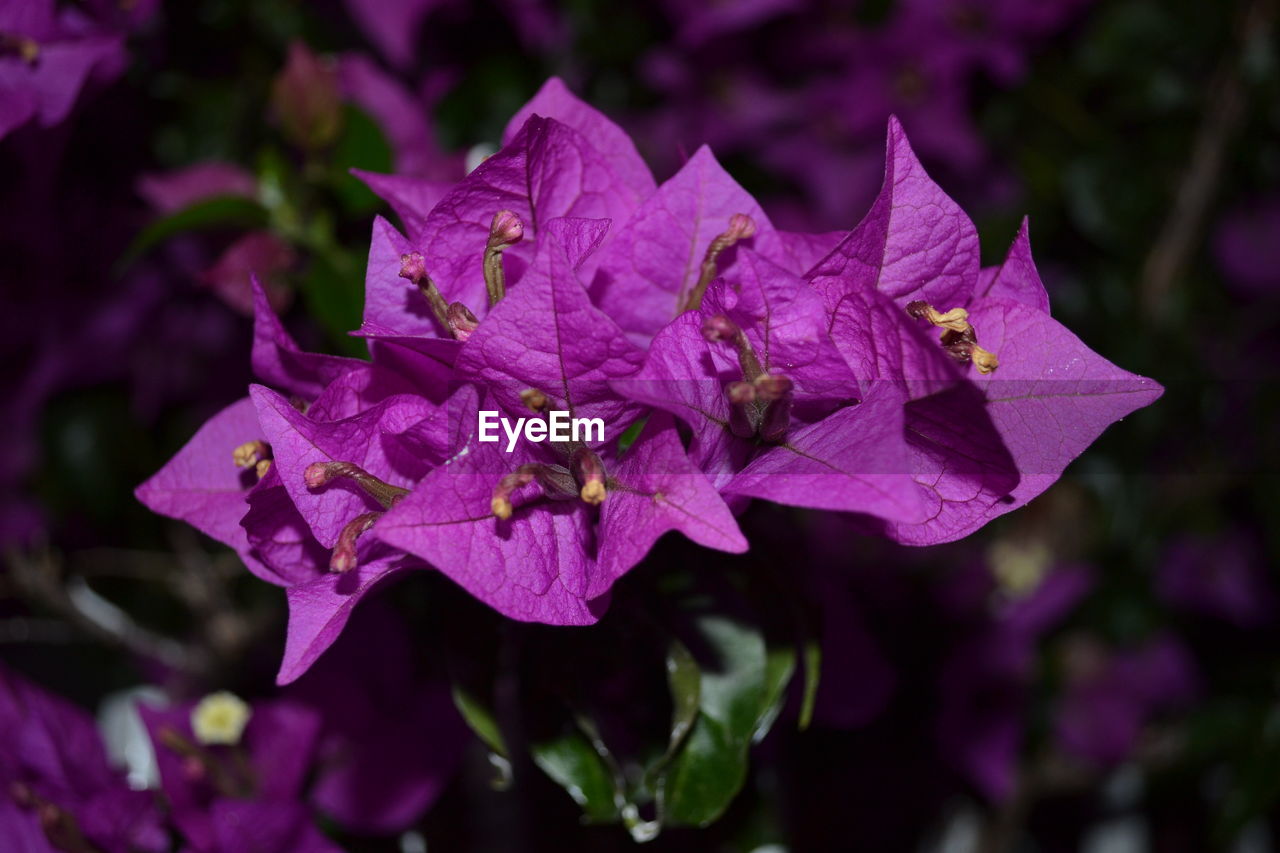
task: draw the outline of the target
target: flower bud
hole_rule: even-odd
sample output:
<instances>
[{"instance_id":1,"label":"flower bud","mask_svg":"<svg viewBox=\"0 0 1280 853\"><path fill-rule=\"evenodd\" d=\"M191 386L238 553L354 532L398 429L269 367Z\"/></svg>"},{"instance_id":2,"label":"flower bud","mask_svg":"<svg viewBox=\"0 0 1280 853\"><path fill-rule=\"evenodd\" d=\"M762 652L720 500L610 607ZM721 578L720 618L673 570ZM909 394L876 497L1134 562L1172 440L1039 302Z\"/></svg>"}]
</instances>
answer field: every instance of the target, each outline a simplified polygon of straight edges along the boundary
<instances>
[{"instance_id":1,"label":"flower bud","mask_svg":"<svg viewBox=\"0 0 1280 853\"><path fill-rule=\"evenodd\" d=\"M788 377L778 374L766 374L757 378L754 382L757 398L764 402L771 402L789 395L793 388L793 383Z\"/></svg>"},{"instance_id":2,"label":"flower bud","mask_svg":"<svg viewBox=\"0 0 1280 853\"><path fill-rule=\"evenodd\" d=\"M386 482L375 476L349 461L312 462L305 470L303 476L304 482L309 489L320 488L339 478L348 478L381 504L385 509L389 509L407 494L409 490Z\"/></svg>"},{"instance_id":3,"label":"flower bud","mask_svg":"<svg viewBox=\"0 0 1280 853\"><path fill-rule=\"evenodd\" d=\"M286 65L273 80L271 95L272 107L286 138L293 144L306 150L317 150L327 147L337 139L342 123L342 107L336 71L332 64L322 61L303 42L295 41L290 45Z\"/></svg>"},{"instance_id":4,"label":"flower bud","mask_svg":"<svg viewBox=\"0 0 1280 853\"><path fill-rule=\"evenodd\" d=\"M591 505L600 505L607 498L606 475L603 463L595 452L585 447L579 447L572 455L570 461L570 469L581 488L578 496L585 502Z\"/></svg>"},{"instance_id":5,"label":"flower bud","mask_svg":"<svg viewBox=\"0 0 1280 853\"><path fill-rule=\"evenodd\" d=\"M330 474L332 463L317 462L309 465L304 472L304 481L306 486L310 489L314 489L319 488L327 484L333 478Z\"/></svg>"},{"instance_id":6,"label":"flower bud","mask_svg":"<svg viewBox=\"0 0 1280 853\"><path fill-rule=\"evenodd\" d=\"M447 323L455 339L459 341L466 341L478 326L479 322L473 313L463 304L459 302L449 304L447 311Z\"/></svg>"},{"instance_id":7,"label":"flower bud","mask_svg":"<svg viewBox=\"0 0 1280 853\"><path fill-rule=\"evenodd\" d=\"M751 383L743 381L735 381L727 385L725 391L730 403L734 405L743 405L752 403L756 400L757 394L757 388Z\"/></svg>"},{"instance_id":8,"label":"flower bud","mask_svg":"<svg viewBox=\"0 0 1280 853\"><path fill-rule=\"evenodd\" d=\"M524 235L524 226L522 220L511 210L502 210L495 214L492 221L488 243L489 248L496 248L509 246L521 241Z\"/></svg>"},{"instance_id":9,"label":"flower bud","mask_svg":"<svg viewBox=\"0 0 1280 853\"><path fill-rule=\"evenodd\" d=\"M378 512L368 512L357 516L345 525L341 531L331 555L330 570L335 573L345 573L354 569L358 566L357 545L358 538L369 530L384 513Z\"/></svg>"},{"instance_id":10,"label":"flower bud","mask_svg":"<svg viewBox=\"0 0 1280 853\"><path fill-rule=\"evenodd\" d=\"M753 237L757 231L755 222L748 214L736 213L730 217L729 227L722 236L732 243Z\"/></svg>"},{"instance_id":11,"label":"flower bud","mask_svg":"<svg viewBox=\"0 0 1280 853\"><path fill-rule=\"evenodd\" d=\"M725 315L714 315L705 320L701 329L703 337L709 342L725 342L733 340L739 331L737 325Z\"/></svg>"},{"instance_id":12,"label":"flower bud","mask_svg":"<svg viewBox=\"0 0 1280 853\"><path fill-rule=\"evenodd\" d=\"M536 469L535 465L528 464L521 466L515 471L502 477L495 488L491 501L491 512L500 520L506 520L510 518L513 512L513 506L510 499L516 490L528 484L534 480Z\"/></svg>"},{"instance_id":13,"label":"flower bud","mask_svg":"<svg viewBox=\"0 0 1280 853\"><path fill-rule=\"evenodd\" d=\"M419 251L401 255L401 268L398 276L418 285L426 275L425 259Z\"/></svg>"}]
</instances>

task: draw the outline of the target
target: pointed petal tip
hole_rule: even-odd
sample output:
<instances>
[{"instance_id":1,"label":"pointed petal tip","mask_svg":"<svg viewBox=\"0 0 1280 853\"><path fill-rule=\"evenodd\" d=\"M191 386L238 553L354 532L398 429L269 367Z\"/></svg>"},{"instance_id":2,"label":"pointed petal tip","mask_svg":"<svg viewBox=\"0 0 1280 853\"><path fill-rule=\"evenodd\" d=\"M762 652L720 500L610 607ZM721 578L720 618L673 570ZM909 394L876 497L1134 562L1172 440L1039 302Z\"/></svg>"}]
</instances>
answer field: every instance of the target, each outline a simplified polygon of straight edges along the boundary
<instances>
[{"instance_id":1,"label":"pointed petal tip","mask_svg":"<svg viewBox=\"0 0 1280 853\"><path fill-rule=\"evenodd\" d=\"M554 93L570 97L577 98L577 96L561 77L556 75L549 76L539 89L535 96L547 93Z\"/></svg>"},{"instance_id":2,"label":"pointed petal tip","mask_svg":"<svg viewBox=\"0 0 1280 853\"><path fill-rule=\"evenodd\" d=\"M154 487L152 484L155 476L154 473L151 477L136 486L133 490L132 494L137 501L152 511L157 511L155 506L152 505Z\"/></svg>"}]
</instances>

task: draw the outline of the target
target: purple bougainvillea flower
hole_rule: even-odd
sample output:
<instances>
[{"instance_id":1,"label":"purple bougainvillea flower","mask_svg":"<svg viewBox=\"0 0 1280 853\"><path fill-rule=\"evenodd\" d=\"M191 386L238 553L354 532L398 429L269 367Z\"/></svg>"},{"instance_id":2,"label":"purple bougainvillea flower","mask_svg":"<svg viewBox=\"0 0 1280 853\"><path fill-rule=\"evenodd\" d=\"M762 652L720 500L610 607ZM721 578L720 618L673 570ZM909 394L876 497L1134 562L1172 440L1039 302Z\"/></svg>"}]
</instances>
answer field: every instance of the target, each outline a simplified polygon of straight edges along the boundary
<instances>
[{"instance_id":1,"label":"purple bougainvillea flower","mask_svg":"<svg viewBox=\"0 0 1280 853\"><path fill-rule=\"evenodd\" d=\"M539 116L556 120L585 137L606 159L617 180L625 189L626 203L634 207L652 194L656 187L651 171L639 154L630 136L615 123L572 93L559 78L551 77L528 103L515 113L505 129L502 142L505 147L510 145L519 135L530 117ZM591 214L576 213L581 217Z\"/></svg>"},{"instance_id":2,"label":"purple bougainvillea flower","mask_svg":"<svg viewBox=\"0 0 1280 853\"><path fill-rule=\"evenodd\" d=\"M915 38L918 52L957 72L972 68L984 70L999 83L1008 85L1020 79L1025 72L1028 46L1037 39L1057 30L1092 0L1058 0L1029 4L1014 0L977 1L962 0L904 0L894 26Z\"/></svg>"},{"instance_id":3,"label":"purple bougainvillea flower","mask_svg":"<svg viewBox=\"0 0 1280 853\"><path fill-rule=\"evenodd\" d=\"M172 461L136 491L140 500L157 512L187 521L215 539L234 548L252 572L267 581L288 588L291 627L279 678L282 683L296 679L336 639L352 609L370 588L401 569L421 564L363 534L385 507L356 484L365 483L388 504L444 453L438 445L445 433L420 423L439 416L439 409L421 394L421 389L397 371L361 360L303 352L286 332L255 281L256 318L253 363L258 375L292 395L290 399L263 387L254 387L252 398L233 404L206 424ZM339 462L358 467L349 472L341 466L323 483L307 486L307 466Z\"/></svg>"},{"instance_id":4,"label":"purple bougainvillea flower","mask_svg":"<svg viewBox=\"0 0 1280 853\"><path fill-rule=\"evenodd\" d=\"M890 121L885 184L871 212L810 275L826 303L832 337L862 381L895 388L906 400L906 434L912 457L911 469L930 511L925 522L888 524L885 533L907 544L927 544L957 539L1041 493L1108 425L1158 398L1162 390L1156 382L1125 372L1098 356L1048 315L1046 294L1031 261L1025 224L1005 263L992 276L979 273L977 234L965 214L926 176L897 121Z\"/></svg>"},{"instance_id":5,"label":"purple bougainvillea flower","mask_svg":"<svg viewBox=\"0 0 1280 853\"><path fill-rule=\"evenodd\" d=\"M1183 610L1226 621L1244 629L1264 627L1273 618L1277 604L1275 591L1268 577L1264 560L1254 539L1242 530L1233 530L1215 538L1185 536L1177 538L1167 548L1156 579L1157 590L1162 600Z\"/></svg>"},{"instance_id":6,"label":"purple bougainvillea flower","mask_svg":"<svg viewBox=\"0 0 1280 853\"><path fill-rule=\"evenodd\" d=\"M290 632L280 681L294 680L333 643L363 595L386 576L430 564L507 616L562 625L597 620L614 582L641 560L659 537L673 529L704 546L735 552L747 547L731 513L753 498L853 513L876 532L913 545L958 538L1040 493L1112 421L1159 396L1158 385L1109 365L1052 320L1023 229L1002 266L980 270L976 232L966 216L923 172L896 121L891 123L885 187L868 217L848 235L788 233L774 229L758 206L703 149L659 189L625 133L552 79L511 122L504 147L447 191L430 179L364 175L399 213L408 235L379 218L373 226L363 327L372 362L301 352L256 287L254 370L270 387L254 387L251 418L241 404L139 491L161 512L190 519L240 551L260 575L289 588ZM551 442L481 434L481 411L540 423L551 410L607 424L607 432ZM247 469L229 471L228 446Z\"/></svg>"},{"instance_id":7,"label":"purple bougainvillea flower","mask_svg":"<svg viewBox=\"0 0 1280 853\"><path fill-rule=\"evenodd\" d=\"M432 466L444 460L454 439L444 420L447 411L414 394L388 395L367 408L350 381L359 379L358 389L393 390L401 381L391 374L381 379L375 366L339 378L319 396L308 411L331 419L319 421L300 412L282 395L256 385L251 392L263 437L271 448L273 481L260 483L242 523L255 556L275 567L288 585L289 634L278 680L284 684L299 677L337 638L355 606L370 589L398 571L423 565L367 534L376 528L384 512L405 495ZM298 571L296 559L309 568L317 555L329 552L327 571ZM347 417L343 410L353 398L359 411Z\"/></svg>"},{"instance_id":8,"label":"purple bougainvillea flower","mask_svg":"<svg viewBox=\"0 0 1280 853\"><path fill-rule=\"evenodd\" d=\"M1000 590L990 565L976 564L962 569L943 587L942 596L952 598L953 616L978 624L946 654L939 683L941 701L935 729L945 758L994 801L1005 800L1014 793L1021 747L1027 724L1031 687L1035 672L1037 644L1044 634L1057 626L1093 586L1092 572L1081 566L1048 567L1030 590ZM1020 559L1038 559L1023 554Z\"/></svg>"},{"instance_id":9,"label":"purple bougainvillea flower","mask_svg":"<svg viewBox=\"0 0 1280 853\"><path fill-rule=\"evenodd\" d=\"M422 24L431 11L442 4L444 0L343 0L347 12L366 36L390 63L400 68L406 68L412 63L415 55L414 51Z\"/></svg>"},{"instance_id":10,"label":"purple bougainvillea flower","mask_svg":"<svg viewBox=\"0 0 1280 853\"><path fill-rule=\"evenodd\" d=\"M604 253L591 289L598 302L626 331L649 338L680 313L698 284L712 244L723 235L733 234L733 241L716 253L728 255L735 242L749 241L762 254L780 264L787 259L783 244L758 204L722 169L708 148L700 148L686 165L643 203L628 220L618 223L619 233ZM731 256L710 258L719 275L732 276ZM749 234L740 226L730 224L733 216L747 217Z\"/></svg>"},{"instance_id":11,"label":"purple bougainvillea flower","mask_svg":"<svg viewBox=\"0 0 1280 853\"><path fill-rule=\"evenodd\" d=\"M198 703L186 703L166 710L143 706L138 710L154 746L164 793L168 799L173 821L195 850L223 853L250 849L276 853L299 850L326 853L339 850L317 828L303 798L303 786L314 760L321 722L318 713L304 705L287 700L261 701L250 708L231 694L215 694Z\"/></svg>"},{"instance_id":12,"label":"purple bougainvillea flower","mask_svg":"<svg viewBox=\"0 0 1280 853\"><path fill-rule=\"evenodd\" d=\"M906 470L907 458L902 433L902 401L887 389L873 388L863 396L851 371L826 334L822 301L803 281L746 248L740 252L737 290L722 278L711 287L702 306L681 316L655 337L643 370L615 384L616 389L684 418L694 429L693 456L719 487L729 493L808 507L857 511L899 520L924 520L924 509Z\"/></svg>"},{"instance_id":13,"label":"purple bougainvillea flower","mask_svg":"<svg viewBox=\"0 0 1280 853\"><path fill-rule=\"evenodd\" d=\"M384 72L369 58L361 54L349 53L339 57L338 76L341 95L347 101L354 104L374 119L385 135L394 155L395 174L453 182L463 177L464 162L461 155L447 155L436 141L434 130L429 121L429 104L424 104L394 78Z\"/></svg>"},{"instance_id":14,"label":"purple bougainvillea flower","mask_svg":"<svg viewBox=\"0 0 1280 853\"><path fill-rule=\"evenodd\" d=\"M560 217L595 218L624 222L640 201L631 172L618 166L581 133L560 120L531 116L511 142L479 166L438 203L427 218L422 234L417 238L427 269L447 301L461 301L479 318L486 312L483 260L496 212L511 211L523 225L522 238L505 251L507 282L515 286L535 252L543 224Z\"/></svg>"},{"instance_id":15,"label":"purple bougainvillea flower","mask_svg":"<svg viewBox=\"0 0 1280 853\"><path fill-rule=\"evenodd\" d=\"M1106 767L1122 762L1135 746L1145 724L1156 715L1182 708L1198 691L1198 679L1195 668L1186 650L1174 636L1165 634L1154 637L1140 647L1112 654L1083 641L1068 660L1069 676L1072 680L1058 709L1054 725L1058 745L1067 752L1091 764Z\"/></svg>"},{"instance_id":16,"label":"purple bougainvillea flower","mask_svg":"<svg viewBox=\"0 0 1280 853\"><path fill-rule=\"evenodd\" d=\"M254 278L261 282L273 309L279 311L286 309L292 300L292 291L288 286L285 275L296 263L297 255L293 248L271 232L263 230L250 232L235 240L199 278L227 304L240 313L251 316L254 312Z\"/></svg>"},{"instance_id":17,"label":"purple bougainvillea flower","mask_svg":"<svg viewBox=\"0 0 1280 853\"><path fill-rule=\"evenodd\" d=\"M707 4L685 0L666 0L663 5L677 27L677 40L689 48L695 47L717 36L750 29L784 13L796 11L804 7L804 0L751 0L730 4Z\"/></svg>"},{"instance_id":18,"label":"purple bougainvillea flower","mask_svg":"<svg viewBox=\"0 0 1280 853\"><path fill-rule=\"evenodd\" d=\"M304 700L320 711L322 722L310 799L314 806L351 831L374 834L399 833L410 827L435 801L459 765L468 741L467 730L451 699L448 681L440 675L425 674L404 621L383 594L360 609L336 646L287 694ZM377 662L369 660L369 648L378 648Z\"/></svg>"},{"instance_id":19,"label":"purple bougainvillea flower","mask_svg":"<svg viewBox=\"0 0 1280 853\"><path fill-rule=\"evenodd\" d=\"M456 366L461 378L477 380L486 393L456 415L471 430L482 407L506 412L509 417L536 415L549 409L569 412L570 418L598 418L611 429L569 443L536 444L524 441L507 453L473 435L461 453L429 474L379 525L376 536L425 559L497 609L514 618L565 624L594 623L611 584L640 560L661 534L677 529L701 544L735 552L747 547L726 506L703 475L689 462L669 420L654 417L620 459L613 445L640 413L640 407L614 393L609 380L634 372L643 354L607 316L592 306L565 245L598 245L603 232L600 222L557 220L545 223L542 247L519 285L497 305L460 349Z\"/></svg>"},{"instance_id":20,"label":"purple bougainvillea flower","mask_svg":"<svg viewBox=\"0 0 1280 853\"><path fill-rule=\"evenodd\" d=\"M223 197L254 198L257 193L257 182L253 175L236 164L219 161L206 161L168 172L141 175L137 181L137 191L155 210L163 214L171 214L202 201Z\"/></svg>"},{"instance_id":21,"label":"purple bougainvillea flower","mask_svg":"<svg viewBox=\"0 0 1280 853\"><path fill-rule=\"evenodd\" d=\"M46 128L61 123L70 113L82 90L95 73L117 74L123 60L123 42L118 34L95 27L73 8L58 10L54 0L8 0L0 5L0 138L32 119Z\"/></svg>"},{"instance_id":22,"label":"purple bougainvillea flower","mask_svg":"<svg viewBox=\"0 0 1280 853\"><path fill-rule=\"evenodd\" d=\"M233 455L236 449L260 438L261 433L252 401L246 398L227 407L204 424L184 447L160 471L138 487L135 493L138 500L157 513L185 521L212 538L235 549L242 557L246 557L250 547L239 522L245 511L246 493L260 479L253 467L238 464Z\"/></svg>"},{"instance_id":23,"label":"purple bougainvillea flower","mask_svg":"<svg viewBox=\"0 0 1280 853\"><path fill-rule=\"evenodd\" d=\"M1250 202L1232 209L1223 218L1215 232L1212 245L1214 256L1229 286L1242 296L1258 299L1274 299L1280 291L1280 252L1274 236L1280 232L1280 196Z\"/></svg>"},{"instance_id":24,"label":"purple bougainvillea flower","mask_svg":"<svg viewBox=\"0 0 1280 853\"><path fill-rule=\"evenodd\" d=\"M152 793L130 790L123 775L110 766L93 717L85 711L37 687L6 668L0 667L0 804L0 834L7 848L38 853L89 848L107 853L158 852L169 850L169 840Z\"/></svg>"}]
</instances>

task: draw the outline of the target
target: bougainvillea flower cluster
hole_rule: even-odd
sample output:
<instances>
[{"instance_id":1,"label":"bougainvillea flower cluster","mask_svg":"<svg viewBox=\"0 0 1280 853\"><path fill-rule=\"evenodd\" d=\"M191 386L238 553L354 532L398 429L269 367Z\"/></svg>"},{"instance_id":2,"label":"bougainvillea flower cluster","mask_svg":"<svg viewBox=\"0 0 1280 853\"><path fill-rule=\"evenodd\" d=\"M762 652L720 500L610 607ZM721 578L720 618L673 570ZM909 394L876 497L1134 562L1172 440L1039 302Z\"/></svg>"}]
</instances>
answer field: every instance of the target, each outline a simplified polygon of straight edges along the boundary
<instances>
[{"instance_id":1,"label":"bougainvillea flower cluster","mask_svg":"<svg viewBox=\"0 0 1280 853\"><path fill-rule=\"evenodd\" d=\"M741 553L752 538L735 520L752 499L854 514L862 527L898 542L919 545L957 540L1042 493L1108 425L1159 397L1159 385L1110 364L1052 318L1024 224L1002 265L981 268L977 232L968 217L924 172L898 122L890 120L884 185L869 214L848 233L800 234L781 231L704 147L660 187L624 132L552 80L511 120L501 149L455 185L395 176L364 176L401 217L403 232L380 218L373 227L363 327L370 361L302 352L257 289L253 365L263 384L210 420L170 463L137 491L141 501L237 549L252 572L287 589L291 619L281 682L299 677L337 637L358 601L377 582L408 569L438 569L496 610L515 619L556 624L592 624L608 606L610 588L672 530L706 548ZM603 437L504 445L482 441L477 427L481 411L541 420L554 410L604 422Z\"/></svg>"}]
</instances>

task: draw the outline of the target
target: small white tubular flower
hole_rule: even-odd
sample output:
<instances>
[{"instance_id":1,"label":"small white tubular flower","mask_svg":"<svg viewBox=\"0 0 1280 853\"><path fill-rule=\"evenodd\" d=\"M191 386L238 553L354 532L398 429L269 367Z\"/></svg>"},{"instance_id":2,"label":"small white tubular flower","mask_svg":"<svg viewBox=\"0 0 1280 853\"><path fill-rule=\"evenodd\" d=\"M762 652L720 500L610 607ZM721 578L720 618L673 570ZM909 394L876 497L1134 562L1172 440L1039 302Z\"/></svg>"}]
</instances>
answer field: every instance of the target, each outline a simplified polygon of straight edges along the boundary
<instances>
[{"instance_id":1,"label":"small white tubular flower","mask_svg":"<svg viewBox=\"0 0 1280 853\"><path fill-rule=\"evenodd\" d=\"M191 723L193 731L198 742L205 745L234 745L239 743L244 730L252 715L252 709L241 699L229 691L219 691L203 698L194 708L191 715Z\"/></svg>"}]
</instances>

